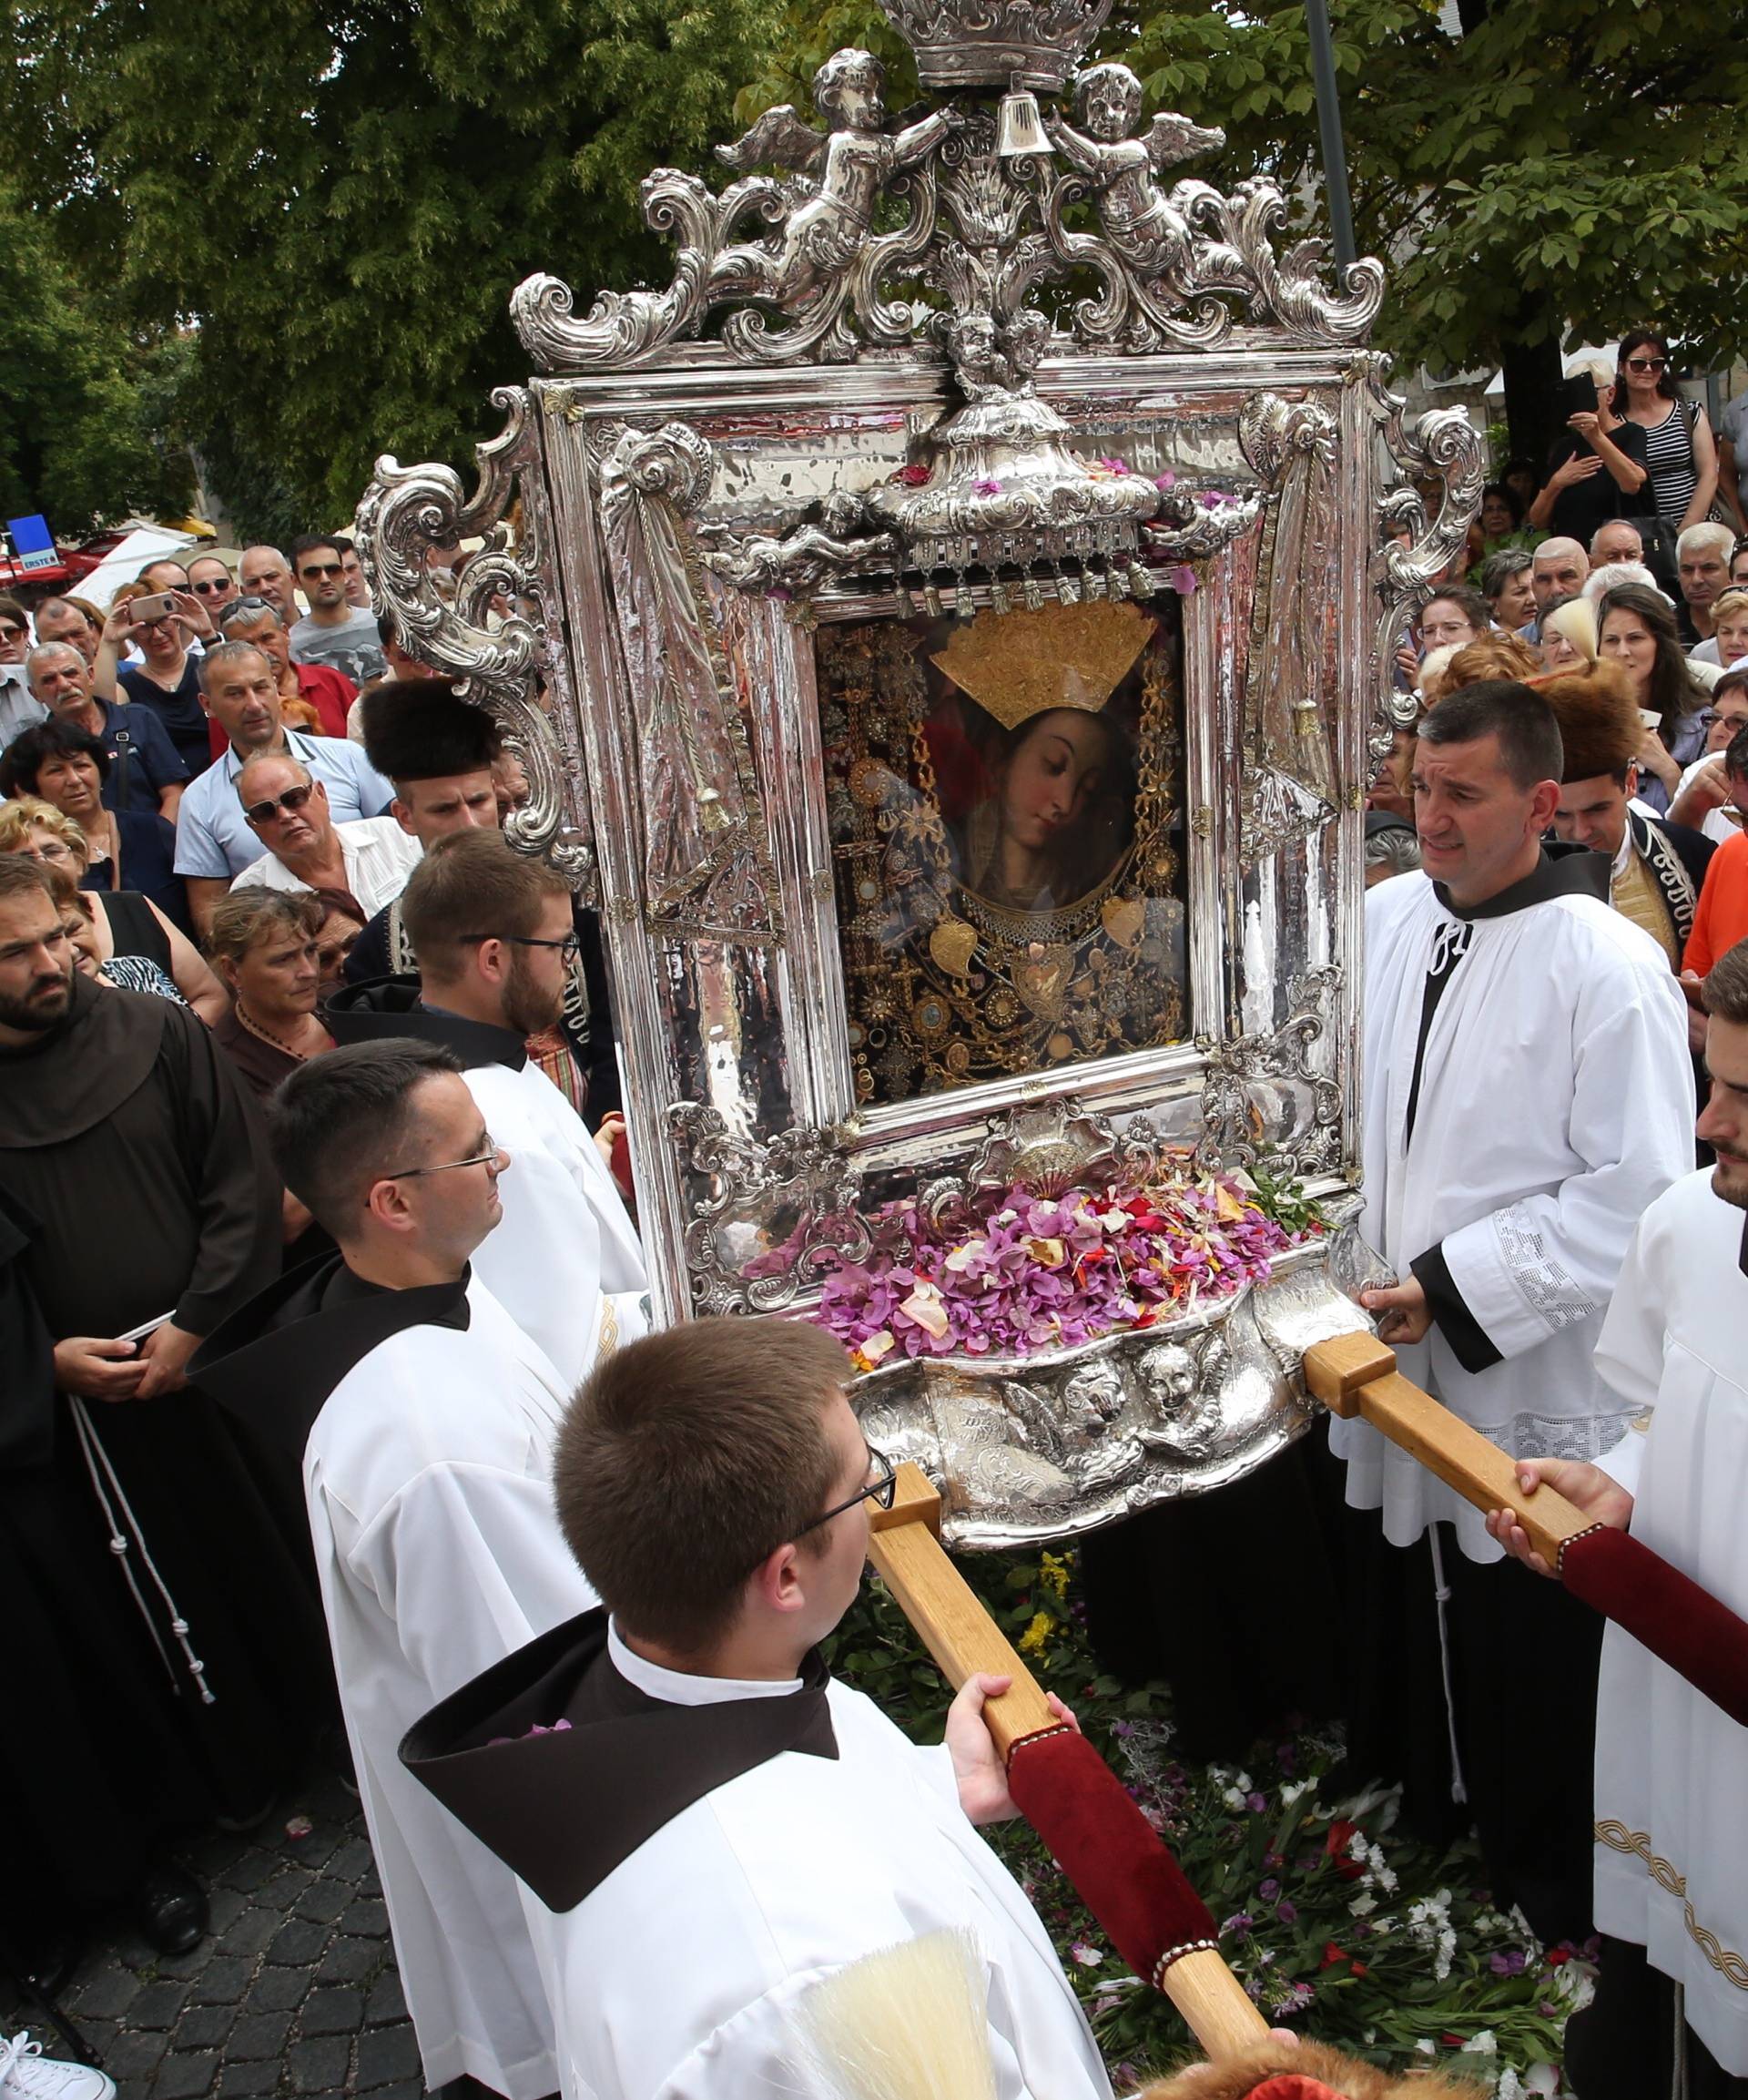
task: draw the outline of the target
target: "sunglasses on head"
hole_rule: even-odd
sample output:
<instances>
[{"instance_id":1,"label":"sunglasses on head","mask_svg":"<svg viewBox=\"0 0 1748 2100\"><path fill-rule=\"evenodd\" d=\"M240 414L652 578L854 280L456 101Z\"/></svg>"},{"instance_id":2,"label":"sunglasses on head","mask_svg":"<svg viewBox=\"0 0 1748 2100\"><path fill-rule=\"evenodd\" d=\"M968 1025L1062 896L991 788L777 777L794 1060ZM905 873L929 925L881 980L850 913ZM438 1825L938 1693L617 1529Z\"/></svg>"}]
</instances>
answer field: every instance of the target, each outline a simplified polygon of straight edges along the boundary
<instances>
[{"instance_id":1,"label":"sunglasses on head","mask_svg":"<svg viewBox=\"0 0 1748 2100\"><path fill-rule=\"evenodd\" d=\"M279 620L279 608L271 601L255 595L242 596L226 606L219 614L219 624L227 628L233 625L252 621L267 614Z\"/></svg>"},{"instance_id":2,"label":"sunglasses on head","mask_svg":"<svg viewBox=\"0 0 1748 2100\"><path fill-rule=\"evenodd\" d=\"M304 808L314 791L314 783L304 783L285 791L279 796L245 806L244 812L246 819L252 823L262 824L276 818L281 812L295 812Z\"/></svg>"}]
</instances>

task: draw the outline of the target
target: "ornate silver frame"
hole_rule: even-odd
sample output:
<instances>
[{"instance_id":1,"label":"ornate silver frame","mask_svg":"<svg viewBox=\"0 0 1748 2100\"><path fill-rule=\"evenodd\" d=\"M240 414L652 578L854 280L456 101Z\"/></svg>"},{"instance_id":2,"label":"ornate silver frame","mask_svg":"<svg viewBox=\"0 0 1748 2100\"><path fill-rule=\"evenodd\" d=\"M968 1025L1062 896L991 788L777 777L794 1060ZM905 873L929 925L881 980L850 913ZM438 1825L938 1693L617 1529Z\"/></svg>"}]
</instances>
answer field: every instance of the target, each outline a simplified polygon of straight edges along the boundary
<instances>
[{"instance_id":1,"label":"ornate silver frame","mask_svg":"<svg viewBox=\"0 0 1748 2100\"><path fill-rule=\"evenodd\" d=\"M1041 120L1032 89L1061 87L1076 52L1068 30L1010 79L998 5L957 15L953 0L894 5L901 25L927 15L935 106L889 127L867 54L838 53L815 83L826 134L773 111L723 158L802 170L783 180L747 172L717 196L695 177L660 169L645 184L646 216L680 243L667 290L604 294L584 319L557 280L530 279L512 310L540 376L493 397L510 414L470 502L447 469L381 461L358 521L371 584L422 657L498 716L534 786L514 841L554 857L600 904L612 968L637 1195L657 1318L804 1310L816 1289L815 1250L858 1251L875 1202L944 1182L962 1188L1038 1115L1054 1119L1056 1164L1187 1148L1205 1166L1271 1160L1347 1209L1357 1172L1357 995L1365 786L1411 706L1393 689L1393 651L1414 607L1462 543L1480 487L1479 446L1460 413L1428 414L1410 432L1366 336L1383 291L1380 266L1362 262L1331 291L1315 243L1274 250L1286 204L1267 184L1158 186L1157 171L1220 140L1165 114L1137 138L1139 88L1120 66L1078 75L1073 107ZM858 1110L852 1082L812 646L820 623L1184 589L1190 1036L1181 1041ZM1083 1352L1128 1381L1110 1419L1157 1414L1113 1471L1110 1443L1058 1435L1044 1494L1016 1483L1025 1463L966 1467L942 1425L942 1379L976 1387L977 1443L1037 1455L1039 1408L1062 1421L1076 1365L889 1366L862 1382L864 1406L946 1483L955 1534L978 1544L1058 1534L1235 1476L1303 1426L1294 1347L1362 1319L1338 1288L1365 1260L1341 1234L1294 1259L1273 1319L1266 1291L1196 1316L1195 1377L1149 1381L1134 1367L1171 1339L1123 1337ZM483 535L450 600L432 583L430 550ZM999 121L967 95L1008 87ZM514 546L501 522L515 487L522 507Z\"/></svg>"}]
</instances>

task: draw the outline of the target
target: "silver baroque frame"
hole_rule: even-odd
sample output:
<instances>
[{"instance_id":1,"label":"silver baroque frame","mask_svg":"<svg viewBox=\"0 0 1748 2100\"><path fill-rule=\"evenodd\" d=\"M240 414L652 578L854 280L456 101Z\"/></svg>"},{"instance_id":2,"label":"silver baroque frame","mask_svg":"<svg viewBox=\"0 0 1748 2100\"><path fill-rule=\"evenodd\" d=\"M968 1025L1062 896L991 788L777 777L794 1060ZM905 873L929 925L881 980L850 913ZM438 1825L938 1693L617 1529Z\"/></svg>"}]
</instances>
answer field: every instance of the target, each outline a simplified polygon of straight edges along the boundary
<instances>
[{"instance_id":1,"label":"silver baroque frame","mask_svg":"<svg viewBox=\"0 0 1748 2100\"><path fill-rule=\"evenodd\" d=\"M889 1361L856 1388L875 1442L923 1460L946 1489L950 1534L974 1544L1057 1535L1236 1477L1305 1426L1296 1354L1307 1341L1363 1322L1347 1292L1367 1271L1355 1237L1364 790L1406 712L1392 680L1399 634L1463 540L1481 482L1479 443L1460 415L1424 415L1411 432L1367 339L1384 274L1367 260L1329 289L1316 243L1273 248L1287 206L1272 186L1157 178L1223 141L1168 112L1140 127L1140 85L1121 66L1087 70L1026 152L1006 154L980 90L1062 87L1101 10L1082 0L1040 8L894 0L895 19L923 40L933 106L889 125L868 54L836 53L815 80L823 132L782 108L721 153L738 175L717 194L693 175L658 169L645 186L646 217L678 243L666 290L603 293L584 317L556 279L531 278L511 307L539 377L493 397L509 416L469 500L449 469L382 461L358 517L367 574L418 654L495 714L527 762L534 791L511 836L598 892L614 984L636 1188L657 1317L798 1314L813 1301L821 1258L865 1253L873 1207L901 1193L935 1206L1001 1176L1058 1188L1195 1164L1286 1170L1328 1199L1336 1229L1284 1260L1272 1282L1158 1328L1039 1360ZM821 624L1157 594L1182 591L1188 1039L858 1109L852 1078L812 640ZM483 541L443 593L431 556L465 538ZM501 523L518 491L515 545Z\"/></svg>"}]
</instances>

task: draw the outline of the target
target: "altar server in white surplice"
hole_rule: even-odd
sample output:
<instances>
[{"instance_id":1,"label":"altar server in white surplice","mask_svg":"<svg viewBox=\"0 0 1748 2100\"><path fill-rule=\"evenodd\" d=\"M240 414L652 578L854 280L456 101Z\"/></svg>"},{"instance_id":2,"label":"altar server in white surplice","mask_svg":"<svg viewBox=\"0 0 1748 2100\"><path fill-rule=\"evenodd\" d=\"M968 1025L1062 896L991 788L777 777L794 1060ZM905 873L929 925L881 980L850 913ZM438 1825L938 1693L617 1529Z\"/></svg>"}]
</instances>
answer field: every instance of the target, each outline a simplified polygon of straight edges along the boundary
<instances>
[{"instance_id":1,"label":"altar server in white surplice","mask_svg":"<svg viewBox=\"0 0 1748 2100\"><path fill-rule=\"evenodd\" d=\"M281 1086L270 1114L276 1160L287 1183L339 1243L338 1257L285 1279L210 1337L198 1363L199 1382L260 1429L297 1450L344 1716L404 1991L431 2089L467 2075L510 2100L537 2100L557 2086L551 2012L525 1902L511 1871L443 1812L398 1762L400 1738L426 1708L534 1636L592 1606L595 1597L560 1534L552 1505L552 1452L569 1388L545 1355L513 1321L468 1261L500 1217L496 1183L521 1170L493 1141L451 1054L437 1045L403 1040L342 1046L300 1067Z\"/></svg>"},{"instance_id":2,"label":"altar server in white surplice","mask_svg":"<svg viewBox=\"0 0 1748 2100\"><path fill-rule=\"evenodd\" d=\"M420 961L420 979L392 977L347 988L329 1001L324 1015L338 1043L405 1036L440 1043L454 1052L492 1136L518 1163L503 1188L503 1219L475 1257L475 1269L513 1318L546 1351L573 1392L605 1350L644 1332L645 1274L638 1239L595 1139L556 1086L529 1058L525 1039L554 1025L562 1014L567 963L576 951L572 894L562 876L545 863L514 851L497 830L477 828L433 841L400 899L401 916Z\"/></svg>"},{"instance_id":3,"label":"altar server in white surplice","mask_svg":"<svg viewBox=\"0 0 1748 2100\"><path fill-rule=\"evenodd\" d=\"M890 1469L868 1447L843 1391L846 1360L823 1331L801 1323L703 1320L642 1340L610 1359L578 1396L561 1437L555 1473L559 1518L605 1606L535 1643L430 1714L402 1747L410 1768L518 1872L549 1914L563 2091L569 2100L791 2100L802 2090L790 2011L811 1983L879 1949L945 1927L972 1935L988 1986L988 2024L998 2100L1110 2100L1100 2054L1046 1934L1018 1885L972 1826L1014 1813L981 1704L1005 1679L975 1678L954 1701L942 1747L916 1748L862 1695L830 1678L817 1650L858 1595L868 1538L868 1497L889 1491Z\"/></svg>"},{"instance_id":4,"label":"altar server in white surplice","mask_svg":"<svg viewBox=\"0 0 1748 2100\"><path fill-rule=\"evenodd\" d=\"M1594 2004L1568 2024L1566 2073L1580 2100L1637 2100L1669 2089L1670 2067L1685 2049L1683 2092L1692 2100L1748 2096L1748 1731L1613 1625L1603 1638L1595 1771L1596 1922L1605 1936ZM1543 1480L1600 1521L1621 1524L1739 1616L1748 1616L1748 942L1721 956L1704 982L1711 1097L1698 1126L1718 1163L1680 1180L1646 1213L1623 1269L1597 1351L1597 1368L1634 1421L1626 1436L1595 1465L1547 1461L1519 1473L1526 1488ZM1540 1570L1509 1514L1489 1526Z\"/></svg>"},{"instance_id":5,"label":"altar server in white surplice","mask_svg":"<svg viewBox=\"0 0 1748 2100\"><path fill-rule=\"evenodd\" d=\"M1364 1234L1397 1272L1397 1286L1364 1294L1406 1373L1512 1454L1593 1459L1617 1442L1634 1411L1602 1383L1590 1359L1630 1238L1646 1207L1692 1165L1692 1076L1682 1000L1656 943L1609 906L1607 857L1543 841L1563 771L1559 732L1546 703L1526 686L1492 681L1442 699L1421 725L1413 784L1425 873L1395 878L1367 892L1365 1010ZM1350 1506L1381 1512L1382 1539L1357 1524L1356 1761L1405 1781L1409 1819L1431 1837L1473 1817L1500 1905L1517 1901L1544 1941L1583 1934L1590 1925L1590 1832L1573 1771L1589 1769L1599 1622L1582 1606L1502 1562L1482 1518L1365 1422L1331 1423ZM1506 1657L1532 1653L1537 1669L1512 1675L1509 1718L1499 1706Z\"/></svg>"}]
</instances>

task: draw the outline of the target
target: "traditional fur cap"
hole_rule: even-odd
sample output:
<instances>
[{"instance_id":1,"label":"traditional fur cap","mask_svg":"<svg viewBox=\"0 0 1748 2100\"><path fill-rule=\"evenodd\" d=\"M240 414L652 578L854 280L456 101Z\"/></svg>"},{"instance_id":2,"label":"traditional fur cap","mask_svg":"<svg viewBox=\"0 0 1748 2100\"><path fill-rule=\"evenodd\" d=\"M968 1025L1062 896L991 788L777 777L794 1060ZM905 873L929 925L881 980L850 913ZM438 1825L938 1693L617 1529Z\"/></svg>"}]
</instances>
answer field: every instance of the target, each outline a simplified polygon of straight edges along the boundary
<instances>
[{"instance_id":1,"label":"traditional fur cap","mask_svg":"<svg viewBox=\"0 0 1748 2100\"><path fill-rule=\"evenodd\" d=\"M1622 773L1637 756L1644 734L1624 671L1612 662L1601 659L1588 670L1554 673L1527 681L1546 699L1557 720L1565 754L1562 780L1568 782Z\"/></svg>"},{"instance_id":2,"label":"traditional fur cap","mask_svg":"<svg viewBox=\"0 0 1748 2100\"><path fill-rule=\"evenodd\" d=\"M1220 2065L1202 2064L1143 2088L1138 2100L1477 2100L1478 2088L1473 2083L1450 2081L1435 2073L1401 2079L1315 2042L1293 2044L1271 2041L1241 2057Z\"/></svg>"},{"instance_id":3,"label":"traditional fur cap","mask_svg":"<svg viewBox=\"0 0 1748 2100\"><path fill-rule=\"evenodd\" d=\"M487 710L455 697L451 682L438 678L390 681L367 692L361 701L365 750L371 766L395 782L446 778L487 770L499 756L502 742L495 724Z\"/></svg>"}]
</instances>

